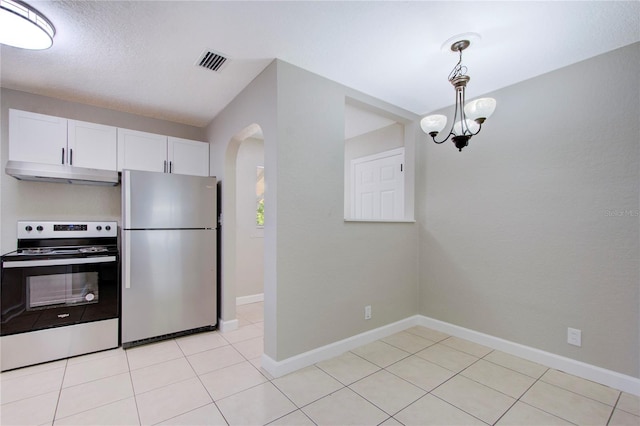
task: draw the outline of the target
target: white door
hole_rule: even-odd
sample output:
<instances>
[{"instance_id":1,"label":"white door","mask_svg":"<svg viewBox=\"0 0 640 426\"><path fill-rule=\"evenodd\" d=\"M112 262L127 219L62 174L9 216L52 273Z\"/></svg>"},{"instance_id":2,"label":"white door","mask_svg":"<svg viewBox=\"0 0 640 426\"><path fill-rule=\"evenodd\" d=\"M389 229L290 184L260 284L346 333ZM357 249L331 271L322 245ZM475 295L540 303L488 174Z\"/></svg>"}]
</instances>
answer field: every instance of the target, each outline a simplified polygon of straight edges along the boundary
<instances>
[{"instance_id":1,"label":"white door","mask_svg":"<svg viewBox=\"0 0 640 426\"><path fill-rule=\"evenodd\" d=\"M404 220L404 148L396 149L365 157L358 158L351 161L352 191L352 218L367 220Z\"/></svg>"},{"instance_id":2,"label":"white door","mask_svg":"<svg viewBox=\"0 0 640 426\"><path fill-rule=\"evenodd\" d=\"M73 166L115 171L117 170L117 132L115 127L73 120L69 120L68 125L68 163Z\"/></svg>"}]
</instances>

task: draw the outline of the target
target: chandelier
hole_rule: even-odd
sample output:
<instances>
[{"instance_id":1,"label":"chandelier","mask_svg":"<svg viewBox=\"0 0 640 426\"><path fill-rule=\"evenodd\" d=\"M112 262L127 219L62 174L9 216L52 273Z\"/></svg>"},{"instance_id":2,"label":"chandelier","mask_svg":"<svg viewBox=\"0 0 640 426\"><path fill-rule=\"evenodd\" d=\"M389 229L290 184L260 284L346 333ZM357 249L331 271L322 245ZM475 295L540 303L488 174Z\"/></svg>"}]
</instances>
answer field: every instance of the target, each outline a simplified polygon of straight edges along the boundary
<instances>
[{"instance_id":1,"label":"chandelier","mask_svg":"<svg viewBox=\"0 0 640 426\"><path fill-rule=\"evenodd\" d=\"M446 137L437 141L436 136L445 128L447 121L447 116L438 114L426 116L421 120L420 124L423 131L431 136L435 144L442 144L451 138L456 147L460 151L468 145L469 139L479 133L485 120L494 112L496 105L495 98L480 98L465 104L465 90L470 78L466 73L468 68L462 64L462 53L470 44L470 40L458 40L451 45L451 51L459 53L459 61L448 76L449 82L454 86L456 94L455 109L452 125Z\"/></svg>"}]
</instances>

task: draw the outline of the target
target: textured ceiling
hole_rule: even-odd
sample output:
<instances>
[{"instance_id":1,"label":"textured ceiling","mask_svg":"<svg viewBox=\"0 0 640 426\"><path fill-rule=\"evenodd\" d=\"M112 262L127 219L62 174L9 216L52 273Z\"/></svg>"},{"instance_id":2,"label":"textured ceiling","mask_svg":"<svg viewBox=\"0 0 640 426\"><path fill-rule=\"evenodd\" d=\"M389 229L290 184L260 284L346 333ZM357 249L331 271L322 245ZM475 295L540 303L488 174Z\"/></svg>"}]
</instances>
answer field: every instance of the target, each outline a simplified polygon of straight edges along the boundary
<instances>
[{"instance_id":1,"label":"textured ceiling","mask_svg":"<svg viewBox=\"0 0 640 426\"><path fill-rule=\"evenodd\" d=\"M517 2L466 2L358 1L354 2L134 1L28 1L53 21L57 31L52 49L44 51L27 51L5 46L0 47L0 84L5 87L203 127L214 117L276 57L283 60L418 114L424 114L453 103L453 91L446 77L457 60L456 55L441 48L444 41L459 33L478 32L483 38L464 53L464 61L472 78L468 88L468 99L640 40L640 2ZM219 73L196 67L195 62L206 48L228 56L230 60Z\"/></svg>"}]
</instances>

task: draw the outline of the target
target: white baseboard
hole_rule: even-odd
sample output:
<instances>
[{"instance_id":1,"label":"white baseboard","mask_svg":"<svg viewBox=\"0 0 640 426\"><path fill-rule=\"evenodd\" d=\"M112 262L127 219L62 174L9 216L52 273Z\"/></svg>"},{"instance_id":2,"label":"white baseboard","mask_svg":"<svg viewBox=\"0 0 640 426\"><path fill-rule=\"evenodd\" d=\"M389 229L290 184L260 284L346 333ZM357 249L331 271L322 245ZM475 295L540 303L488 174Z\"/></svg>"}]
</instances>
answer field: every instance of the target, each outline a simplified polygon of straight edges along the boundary
<instances>
[{"instance_id":1,"label":"white baseboard","mask_svg":"<svg viewBox=\"0 0 640 426\"><path fill-rule=\"evenodd\" d=\"M276 378L297 370L334 357L348 351L404 330L419 324L419 320L418 316L413 316L400 321L371 330L365 332L295 356L279 361L274 360L266 354L262 355L261 363L262 367L270 374Z\"/></svg>"},{"instance_id":2,"label":"white baseboard","mask_svg":"<svg viewBox=\"0 0 640 426\"><path fill-rule=\"evenodd\" d=\"M252 295L237 297L236 300L236 306L241 305L259 302L264 301L264 293L259 293L261 294L256 294Z\"/></svg>"},{"instance_id":3,"label":"white baseboard","mask_svg":"<svg viewBox=\"0 0 640 426\"><path fill-rule=\"evenodd\" d=\"M219 331L223 333L232 331L238 329L239 325L239 321L237 319L226 321L225 321L220 318L218 320L218 327Z\"/></svg>"},{"instance_id":4,"label":"white baseboard","mask_svg":"<svg viewBox=\"0 0 640 426\"><path fill-rule=\"evenodd\" d=\"M420 316L419 325L443 332L450 335L468 340L518 357L589 380L636 395L640 395L640 379L562 356L513 342L438 320L424 316Z\"/></svg>"},{"instance_id":5,"label":"white baseboard","mask_svg":"<svg viewBox=\"0 0 640 426\"><path fill-rule=\"evenodd\" d=\"M559 370L635 395L640 396L640 379L558 355L475 331L421 315L416 315L394 323L380 327L280 361L276 361L264 353L261 360L263 368L276 378L297 370L334 357L363 345L418 325L430 328L457 337L461 338L498 350Z\"/></svg>"}]
</instances>

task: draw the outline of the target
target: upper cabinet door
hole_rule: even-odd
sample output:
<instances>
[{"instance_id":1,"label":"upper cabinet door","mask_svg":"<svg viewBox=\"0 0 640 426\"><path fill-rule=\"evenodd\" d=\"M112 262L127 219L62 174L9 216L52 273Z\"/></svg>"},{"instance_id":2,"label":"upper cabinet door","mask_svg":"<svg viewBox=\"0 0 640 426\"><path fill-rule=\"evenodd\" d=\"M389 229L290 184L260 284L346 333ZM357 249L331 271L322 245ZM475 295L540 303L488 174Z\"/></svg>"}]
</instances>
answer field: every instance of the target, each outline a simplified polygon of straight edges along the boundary
<instances>
[{"instance_id":1,"label":"upper cabinet door","mask_svg":"<svg viewBox=\"0 0 640 426\"><path fill-rule=\"evenodd\" d=\"M118 171L125 169L129 169L147 171L164 172L168 171L169 165L167 159L167 136L160 135L118 128L117 132L118 148Z\"/></svg>"},{"instance_id":2,"label":"upper cabinet door","mask_svg":"<svg viewBox=\"0 0 640 426\"><path fill-rule=\"evenodd\" d=\"M67 164L67 119L23 111L10 109L9 114L9 159L15 161L22 161L49 164Z\"/></svg>"},{"instance_id":3,"label":"upper cabinet door","mask_svg":"<svg viewBox=\"0 0 640 426\"><path fill-rule=\"evenodd\" d=\"M168 157L171 173L201 176L209 176L209 143L172 137L168 137Z\"/></svg>"},{"instance_id":4,"label":"upper cabinet door","mask_svg":"<svg viewBox=\"0 0 640 426\"><path fill-rule=\"evenodd\" d=\"M68 164L73 166L116 171L117 169L117 129L114 127L91 123L73 120L68 120Z\"/></svg>"}]
</instances>

